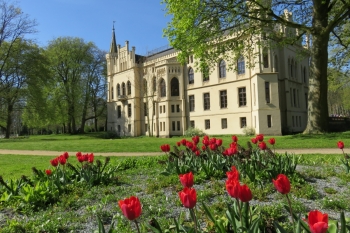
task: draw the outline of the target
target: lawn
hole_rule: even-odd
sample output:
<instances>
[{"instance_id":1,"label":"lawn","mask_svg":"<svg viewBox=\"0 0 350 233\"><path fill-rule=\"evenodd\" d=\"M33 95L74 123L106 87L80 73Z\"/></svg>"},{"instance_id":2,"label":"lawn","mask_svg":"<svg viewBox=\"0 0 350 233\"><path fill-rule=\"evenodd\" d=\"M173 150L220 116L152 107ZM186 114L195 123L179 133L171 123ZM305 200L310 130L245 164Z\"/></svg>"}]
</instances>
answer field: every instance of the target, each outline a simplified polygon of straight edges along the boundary
<instances>
[{"instance_id":1,"label":"lawn","mask_svg":"<svg viewBox=\"0 0 350 233\"><path fill-rule=\"evenodd\" d=\"M77 135L51 135L29 136L28 138L14 139L0 139L0 149L23 150L36 150L59 151L73 151L98 152L160 152L159 145L166 144L175 145L180 140L186 137L159 138L142 136L144 137L113 139L103 139L103 133L91 133L93 134ZM304 135L300 134L284 136L273 136L276 140L276 148L282 149L303 148L332 148L336 147L336 143L341 139L346 145L350 145L350 132L345 132L343 133L333 133L317 135ZM253 136L246 136L238 135L239 139L239 144L244 146ZM226 145L232 142L231 135L219 135L215 137L219 137L223 139L223 144Z\"/></svg>"},{"instance_id":2,"label":"lawn","mask_svg":"<svg viewBox=\"0 0 350 233\"><path fill-rule=\"evenodd\" d=\"M135 225L124 217L118 205L118 201L133 195L138 197L142 204L142 213L138 221L141 225L141 232L149 232L146 224L153 218L157 219L164 230L174 224L174 218L185 225L192 226L188 209L183 207L178 195L182 188L178 175L163 173L166 168L167 155L160 156L124 157L111 157L110 166L116 169L117 181L90 187L83 182L68 184L64 192L59 196L59 200L48 205L37 207L32 203L23 203L16 199L10 202L1 202L0 209L0 233L37 232L60 232L65 233L74 232L78 233L93 232L98 232L98 215L107 229L113 221L116 232L125 233L136 232ZM300 156L296 173L290 177L292 186L290 194L293 210L303 216L313 209L317 209L330 215L330 219L339 219L339 213L343 210L348 218L350 214L350 176L341 165L342 154L340 150L338 155L313 154ZM119 148L116 144L123 142L128 151L140 152L141 148L145 151L158 151L161 144L168 143L174 146L181 138L131 138L106 140L97 135L51 135L49 136L37 136L26 139L0 140L0 149L5 144L15 149L26 148L20 146L26 144L36 146L43 142L48 143L58 151L82 151L101 152L116 151L110 147ZM241 182L249 186L253 194L251 205L260 206L259 211L264 227L272 228L274 220L278 222L289 232L293 231L288 218L289 214L284 207L287 203L285 197L275 190L270 179L262 184L253 182L247 177L242 177ZM197 205L196 210L201 222L202 227L206 226L207 230L211 228L213 224L203 210L202 203L205 203L217 218L225 219L225 212L228 205L232 205L233 200L227 193L225 187L225 177L207 178L202 171L195 174L195 183L194 187L197 191ZM26 175L31 179L33 165L42 172L46 169L55 169L50 165L51 156L1 155L0 175L7 181ZM292 148L318 148L322 145L329 147L336 147L337 141L341 140L345 142L345 146L350 144L347 133L311 136L299 135L276 137L276 147L281 149L283 144L287 144ZM75 166L80 166L75 155L70 155L69 162ZM232 141L231 136L222 137L225 145ZM239 142L250 140L250 137L239 136ZM74 150L79 141L89 149L81 146ZM95 160L105 161L106 157L95 157ZM92 142L96 142L95 151L90 147ZM0 196L4 189L0 183ZM304 145L309 141L311 142L309 146ZM208 232L203 228L201 232ZM111 150L102 151L107 148Z\"/></svg>"}]
</instances>

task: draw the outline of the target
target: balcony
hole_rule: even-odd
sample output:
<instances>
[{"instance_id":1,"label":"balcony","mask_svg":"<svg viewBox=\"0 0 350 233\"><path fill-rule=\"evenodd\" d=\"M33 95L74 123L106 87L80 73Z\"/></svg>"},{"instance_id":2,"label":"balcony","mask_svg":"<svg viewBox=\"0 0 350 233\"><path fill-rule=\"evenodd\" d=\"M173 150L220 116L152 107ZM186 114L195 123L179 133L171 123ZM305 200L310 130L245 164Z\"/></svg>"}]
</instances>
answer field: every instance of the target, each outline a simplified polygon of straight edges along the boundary
<instances>
[{"instance_id":1,"label":"balcony","mask_svg":"<svg viewBox=\"0 0 350 233\"><path fill-rule=\"evenodd\" d=\"M118 101L123 101L127 100L127 96L125 95L118 95L118 97L117 95Z\"/></svg>"}]
</instances>

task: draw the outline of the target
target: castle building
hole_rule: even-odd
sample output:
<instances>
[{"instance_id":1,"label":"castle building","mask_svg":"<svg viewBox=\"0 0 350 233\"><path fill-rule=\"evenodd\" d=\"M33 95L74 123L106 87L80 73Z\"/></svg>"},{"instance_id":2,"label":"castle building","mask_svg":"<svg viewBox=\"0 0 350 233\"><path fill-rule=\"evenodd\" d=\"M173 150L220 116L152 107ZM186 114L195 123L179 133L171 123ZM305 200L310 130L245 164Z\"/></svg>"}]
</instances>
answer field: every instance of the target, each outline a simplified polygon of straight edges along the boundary
<instances>
[{"instance_id":1,"label":"castle building","mask_svg":"<svg viewBox=\"0 0 350 233\"><path fill-rule=\"evenodd\" d=\"M146 56L137 55L135 47L129 48L128 40L123 47L116 44L115 32L113 28L110 50L106 56L108 80L107 109L107 129L116 132L121 136L136 136L145 135L161 137L182 136L189 127L194 127L202 130L208 135L239 134L244 134L244 130L254 129L256 134L276 135L303 131L307 122L307 107L309 71L308 58L298 59L295 46L302 46L302 44L272 49L256 47L258 60L253 67L248 67L246 63L248 58L242 56L237 62L235 70L229 70L225 60L220 60L212 72L208 75L204 75L195 69L195 58L190 56L187 65L180 64L177 60L178 52L172 48L165 48Z\"/></svg>"}]
</instances>

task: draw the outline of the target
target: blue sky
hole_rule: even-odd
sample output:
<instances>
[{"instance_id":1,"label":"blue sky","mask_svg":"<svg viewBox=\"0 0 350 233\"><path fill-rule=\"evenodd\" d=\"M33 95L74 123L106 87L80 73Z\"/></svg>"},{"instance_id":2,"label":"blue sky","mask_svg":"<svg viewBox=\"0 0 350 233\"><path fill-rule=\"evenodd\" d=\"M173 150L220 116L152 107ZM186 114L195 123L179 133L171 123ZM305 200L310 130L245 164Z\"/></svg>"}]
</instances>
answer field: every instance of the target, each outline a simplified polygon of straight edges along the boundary
<instances>
[{"instance_id":1,"label":"blue sky","mask_svg":"<svg viewBox=\"0 0 350 233\"><path fill-rule=\"evenodd\" d=\"M163 35L162 31L166 26L171 17L165 15L165 6L160 4L160 0L18 0L14 2L26 14L32 19L36 20L38 24L37 29L38 33L29 37L35 39L38 44L43 47L47 45L49 41L59 37L63 37L67 36L83 38L85 42L94 42L99 49L108 51L111 40L113 20L116 33L117 44L123 46L128 39L130 47L135 45L137 54L143 55L148 51L167 45L168 41Z\"/></svg>"}]
</instances>

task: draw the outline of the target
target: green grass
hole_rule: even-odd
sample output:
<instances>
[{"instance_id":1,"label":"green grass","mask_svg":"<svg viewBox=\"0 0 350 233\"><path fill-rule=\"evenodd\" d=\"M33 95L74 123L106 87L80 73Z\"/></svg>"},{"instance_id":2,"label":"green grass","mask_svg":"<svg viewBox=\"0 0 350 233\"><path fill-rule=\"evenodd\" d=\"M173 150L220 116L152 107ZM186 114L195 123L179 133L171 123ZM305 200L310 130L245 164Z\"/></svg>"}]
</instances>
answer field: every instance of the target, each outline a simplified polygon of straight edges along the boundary
<instances>
[{"instance_id":1,"label":"green grass","mask_svg":"<svg viewBox=\"0 0 350 233\"><path fill-rule=\"evenodd\" d=\"M69 151L100 152L160 152L159 145L166 144L175 145L180 140L186 137L160 138L142 136L142 137L115 139L103 139L103 133L90 133L92 134L78 135L50 135L30 136L29 138L17 139L0 139L0 149L23 150L36 150L59 151ZM333 133L317 135L302 135L302 134L283 136L273 136L276 140L275 149L281 149L306 148L336 148L338 140L342 140L346 145L350 145L350 132L345 132L343 133ZM243 146L246 147L247 142L253 137L251 136L238 136L238 143ZM215 137L223 139L223 145L227 145L232 142L231 135L219 135ZM267 141L270 136L265 136L265 141Z\"/></svg>"},{"instance_id":2,"label":"green grass","mask_svg":"<svg viewBox=\"0 0 350 233\"><path fill-rule=\"evenodd\" d=\"M176 175L167 176L159 175L164 168L157 162L165 156L142 156L140 157L111 157L111 164L118 165L120 169L118 175L119 184L89 188L83 185L73 186L71 191L60 198L61 201L46 209L35 212L25 209L16 217L7 220L0 233L23 232L77 232L82 225L93 223L95 227L97 213L107 225L114 218L118 232L135 232L128 221L122 216L117 201L133 195L139 196L143 206L143 212L139 220L143 222L149 221L151 217L156 217L162 226L168 226L173 224L172 217L184 218L184 214L172 212L176 209L181 209L182 213L188 211L181 207L177 192L182 188ZM88 134L86 135L56 135L34 136L23 139L0 140L0 149L68 151L99 152L160 152L159 146L166 143L173 145L184 137L164 138L153 138L145 137L114 139L102 139L100 134ZM300 163L308 167L300 172L300 176L293 179L293 188L291 194L296 197L317 201L321 207L327 210L350 210L350 206L343 203L350 203L349 194L350 190L340 193L330 189L326 190L326 196L321 199L312 184L299 182L300 177L326 179L331 176L339 177L341 185L346 186L350 180L350 174L333 172L335 168L340 169L342 155L340 151L337 155L314 154L301 156ZM50 161L56 156L0 155L0 175L6 180L19 178L22 174L31 177L33 165L40 170L51 168ZM276 136L276 148L336 148L337 141L342 140L346 145L350 145L350 132L336 134ZM197 177L196 184L198 188L198 200L208 202L214 200L210 205L213 212L217 213L221 216L226 207L226 202L230 201L225 189L223 180L203 180ZM276 192L271 183L263 188L249 184L254 194L255 199L263 202L269 200L268 196L275 194L276 204L263 207L265 221L272 224L273 220L283 221L282 226L289 215L284 212L282 204L286 204L284 197ZM305 212L305 206L299 201L293 199L293 207L300 212ZM223 145L227 146L231 141L231 136L214 136L223 139ZM239 143L244 146L251 137L239 136ZM77 164L74 153L69 158L70 163ZM104 157L97 156L95 158L103 161ZM0 204L0 216L3 209ZM14 210L20 206L13 206ZM148 232L144 228L142 232Z\"/></svg>"}]
</instances>

